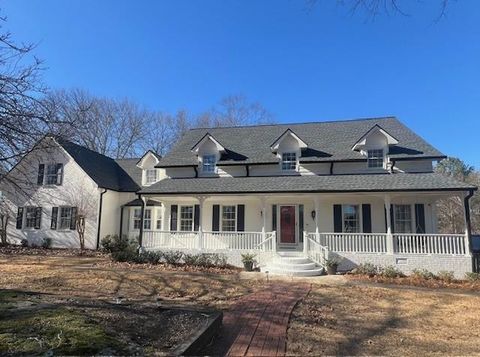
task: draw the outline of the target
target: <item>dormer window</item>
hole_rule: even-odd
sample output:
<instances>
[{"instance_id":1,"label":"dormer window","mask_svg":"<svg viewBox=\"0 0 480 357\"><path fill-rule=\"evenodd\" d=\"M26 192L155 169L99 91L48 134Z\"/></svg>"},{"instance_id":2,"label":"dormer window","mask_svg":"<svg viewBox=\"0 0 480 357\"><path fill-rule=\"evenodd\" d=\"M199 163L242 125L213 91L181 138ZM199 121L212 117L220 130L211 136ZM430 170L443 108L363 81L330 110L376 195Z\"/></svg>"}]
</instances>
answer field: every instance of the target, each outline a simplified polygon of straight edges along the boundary
<instances>
[{"instance_id":1,"label":"dormer window","mask_svg":"<svg viewBox=\"0 0 480 357\"><path fill-rule=\"evenodd\" d=\"M154 169L149 169L145 170L145 183L146 185L150 185L156 182L157 182L157 169L153 168Z\"/></svg>"},{"instance_id":2,"label":"dormer window","mask_svg":"<svg viewBox=\"0 0 480 357\"><path fill-rule=\"evenodd\" d=\"M205 173L215 173L216 171L216 164L217 158L216 160L216 155L212 154L208 154L210 155L204 155L202 158L202 172Z\"/></svg>"},{"instance_id":3,"label":"dormer window","mask_svg":"<svg viewBox=\"0 0 480 357\"><path fill-rule=\"evenodd\" d=\"M281 167L283 171L295 171L297 168L297 154L294 152L284 152L286 153L282 153L282 156Z\"/></svg>"},{"instance_id":4,"label":"dormer window","mask_svg":"<svg viewBox=\"0 0 480 357\"><path fill-rule=\"evenodd\" d=\"M368 168L383 168L384 166L384 151L381 149L369 149L371 150L367 150L367 164Z\"/></svg>"}]
</instances>

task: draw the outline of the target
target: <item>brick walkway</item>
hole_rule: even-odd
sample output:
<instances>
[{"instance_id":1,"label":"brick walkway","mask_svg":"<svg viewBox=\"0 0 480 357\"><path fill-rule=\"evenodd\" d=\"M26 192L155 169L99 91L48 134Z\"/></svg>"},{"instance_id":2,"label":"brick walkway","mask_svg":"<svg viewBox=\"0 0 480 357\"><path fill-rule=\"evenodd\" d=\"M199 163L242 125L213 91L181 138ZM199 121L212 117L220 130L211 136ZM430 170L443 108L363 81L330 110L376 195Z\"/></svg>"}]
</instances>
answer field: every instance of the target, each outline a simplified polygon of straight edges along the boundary
<instances>
[{"instance_id":1,"label":"brick walkway","mask_svg":"<svg viewBox=\"0 0 480 357\"><path fill-rule=\"evenodd\" d=\"M239 356L285 356L286 344L286 337L289 318L294 307L298 301L306 296L310 289L310 284L280 283L276 282L267 287L262 291L242 297L230 309L224 313L223 322L223 333L211 353L216 355Z\"/></svg>"}]
</instances>

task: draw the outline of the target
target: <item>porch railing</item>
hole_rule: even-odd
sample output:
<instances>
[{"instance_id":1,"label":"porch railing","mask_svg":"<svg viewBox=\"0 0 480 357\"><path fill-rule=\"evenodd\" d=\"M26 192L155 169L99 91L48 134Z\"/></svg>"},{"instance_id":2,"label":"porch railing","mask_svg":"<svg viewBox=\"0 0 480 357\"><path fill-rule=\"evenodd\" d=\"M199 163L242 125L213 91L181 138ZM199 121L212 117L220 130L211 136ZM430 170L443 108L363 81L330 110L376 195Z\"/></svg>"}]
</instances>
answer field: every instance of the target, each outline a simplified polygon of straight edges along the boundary
<instances>
[{"instance_id":1,"label":"porch railing","mask_svg":"<svg viewBox=\"0 0 480 357\"><path fill-rule=\"evenodd\" d=\"M319 233L318 241L322 246L327 246L329 250L337 252L368 253L387 253L387 235L384 233ZM316 233L310 233L314 235Z\"/></svg>"},{"instance_id":2,"label":"porch railing","mask_svg":"<svg viewBox=\"0 0 480 357\"><path fill-rule=\"evenodd\" d=\"M304 253L312 260L316 263L321 266L325 266L329 255L329 251L328 247L322 245L316 240L317 236L316 234L312 235L305 232L304 235Z\"/></svg>"},{"instance_id":3,"label":"porch railing","mask_svg":"<svg viewBox=\"0 0 480 357\"><path fill-rule=\"evenodd\" d=\"M146 249L159 249L163 248L176 249L194 249L217 250L237 250L246 251L250 250L271 251L275 251L275 232L266 232L265 234L261 232L216 232L208 231L200 232L158 231L144 231L142 243Z\"/></svg>"},{"instance_id":4,"label":"porch railing","mask_svg":"<svg viewBox=\"0 0 480 357\"><path fill-rule=\"evenodd\" d=\"M393 234L394 244L394 249L396 253L405 254L433 254L456 255L465 255L467 252L465 235L461 234Z\"/></svg>"}]
</instances>

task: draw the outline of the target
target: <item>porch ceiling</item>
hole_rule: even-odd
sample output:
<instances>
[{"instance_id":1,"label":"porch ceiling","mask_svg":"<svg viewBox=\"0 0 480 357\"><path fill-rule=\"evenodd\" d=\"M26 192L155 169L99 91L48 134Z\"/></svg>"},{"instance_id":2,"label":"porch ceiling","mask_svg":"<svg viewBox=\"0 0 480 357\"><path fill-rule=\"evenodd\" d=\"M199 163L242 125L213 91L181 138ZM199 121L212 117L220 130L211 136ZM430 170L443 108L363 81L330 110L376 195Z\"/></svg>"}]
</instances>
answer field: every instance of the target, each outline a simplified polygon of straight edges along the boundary
<instances>
[{"instance_id":1,"label":"porch ceiling","mask_svg":"<svg viewBox=\"0 0 480 357\"><path fill-rule=\"evenodd\" d=\"M304 176L235 177L213 178L187 178L177 179L167 178L149 187L143 189L138 193L147 194L170 194L237 193L277 193L300 192L377 192L422 191L464 191L476 189L475 187L435 173L420 173L410 174L400 173L398 174L369 174L347 175Z\"/></svg>"}]
</instances>

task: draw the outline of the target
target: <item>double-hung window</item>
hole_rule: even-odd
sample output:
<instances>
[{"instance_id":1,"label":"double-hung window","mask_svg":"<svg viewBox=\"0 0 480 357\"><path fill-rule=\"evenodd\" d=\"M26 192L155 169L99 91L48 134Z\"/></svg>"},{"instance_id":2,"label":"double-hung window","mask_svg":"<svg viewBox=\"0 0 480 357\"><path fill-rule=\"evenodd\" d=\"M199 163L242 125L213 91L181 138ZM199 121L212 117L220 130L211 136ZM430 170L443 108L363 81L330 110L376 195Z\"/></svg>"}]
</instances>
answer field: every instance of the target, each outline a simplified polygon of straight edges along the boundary
<instances>
[{"instance_id":1,"label":"double-hung window","mask_svg":"<svg viewBox=\"0 0 480 357\"><path fill-rule=\"evenodd\" d=\"M361 231L360 222L360 212L359 205L342 205L343 223L343 232L348 233L357 233Z\"/></svg>"},{"instance_id":2,"label":"double-hung window","mask_svg":"<svg viewBox=\"0 0 480 357\"><path fill-rule=\"evenodd\" d=\"M194 207L192 206L180 206L180 221L179 219L180 225L179 230L182 231L193 231L194 213Z\"/></svg>"},{"instance_id":3,"label":"double-hung window","mask_svg":"<svg viewBox=\"0 0 480 357\"><path fill-rule=\"evenodd\" d=\"M60 229L70 229L72 225L72 220L74 219L73 215L73 211L72 207L60 207L59 228Z\"/></svg>"},{"instance_id":4,"label":"double-hung window","mask_svg":"<svg viewBox=\"0 0 480 357\"><path fill-rule=\"evenodd\" d=\"M155 226L156 230L161 230L162 228L162 210L160 209L156 209L156 221Z\"/></svg>"},{"instance_id":5,"label":"double-hung window","mask_svg":"<svg viewBox=\"0 0 480 357\"><path fill-rule=\"evenodd\" d=\"M37 213L36 207L26 207L25 220L25 227L28 228L35 228L36 216L36 211Z\"/></svg>"},{"instance_id":6,"label":"double-hung window","mask_svg":"<svg viewBox=\"0 0 480 357\"><path fill-rule=\"evenodd\" d=\"M396 233L412 233L413 222L412 215L412 206L408 204L395 204L394 207L394 228Z\"/></svg>"},{"instance_id":7,"label":"double-hung window","mask_svg":"<svg viewBox=\"0 0 480 357\"><path fill-rule=\"evenodd\" d=\"M297 168L297 156L295 152L284 152L286 153L282 153L282 156L281 167L283 171L295 171Z\"/></svg>"},{"instance_id":8,"label":"double-hung window","mask_svg":"<svg viewBox=\"0 0 480 357\"><path fill-rule=\"evenodd\" d=\"M60 185L62 181L62 177L63 165L54 163L46 165L45 184L48 185Z\"/></svg>"},{"instance_id":9,"label":"double-hung window","mask_svg":"<svg viewBox=\"0 0 480 357\"><path fill-rule=\"evenodd\" d=\"M215 173L216 171L216 155L212 154L210 155L204 155L202 158L202 172L205 173Z\"/></svg>"},{"instance_id":10,"label":"double-hung window","mask_svg":"<svg viewBox=\"0 0 480 357\"><path fill-rule=\"evenodd\" d=\"M221 230L224 231L236 231L236 206L234 205L230 205L226 206L222 206L222 211Z\"/></svg>"},{"instance_id":11,"label":"double-hung window","mask_svg":"<svg viewBox=\"0 0 480 357\"><path fill-rule=\"evenodd\" d=\"M373 149L367 151L367 164L368 168L383 168L384 164L384 153L382 149Z\"/></svg>"},{"instance_id":12,"label":"double-hung window","mask_svg":"<svg viewBox=\"0 0 480 357\"><path fill-rule=\"evenodd\" d=\"M157 169L153 168L154 169L147 169L145 172L145 183L148 185L150 185L156 182L157 180Z\"/></svg>"},{"instance_id":13,"label":"double-hung window","mask_svg":"<svg viewBox=\"0 0 480 357\"><path fill-rule=\"evenodd\" d=\"M152 209L145 209L144 212L144 229L146 230L150 230L152 225L151 226L152 220Z\"/></svg>"},{"instance_id":14,"label":"double-hung window","mask_svg":"<svg viewBox=\"0 0 480 357\"><path fill-rule=\"evenodd\" d=\"M139 208L135 208L133 214L133 227L135 230L139 230L141 226L141 209Z\"/></svg>"}]
</instances>

